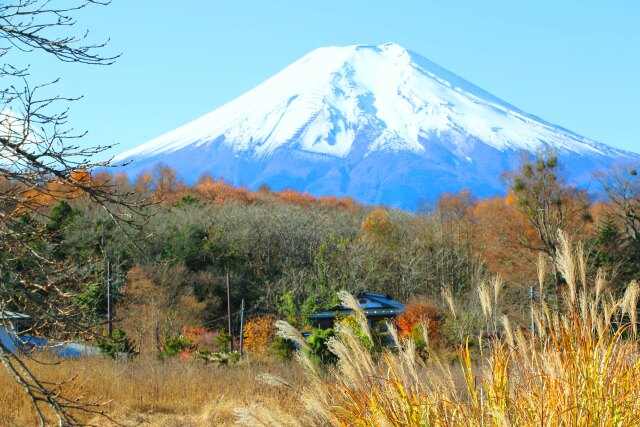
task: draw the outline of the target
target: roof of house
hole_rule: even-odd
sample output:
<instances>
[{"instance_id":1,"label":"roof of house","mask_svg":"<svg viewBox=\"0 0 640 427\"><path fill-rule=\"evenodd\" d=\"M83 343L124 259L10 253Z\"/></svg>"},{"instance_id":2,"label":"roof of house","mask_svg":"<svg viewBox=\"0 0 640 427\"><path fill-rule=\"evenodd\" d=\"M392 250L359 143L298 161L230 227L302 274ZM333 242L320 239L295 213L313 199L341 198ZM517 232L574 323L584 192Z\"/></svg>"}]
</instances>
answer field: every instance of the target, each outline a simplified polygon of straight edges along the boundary
<instances>
[{"instance_id":1,"label":"roof of house","mask_svg":"<svg viewBox=\"0 0 640 427\"><path fill-rule=\"evenodd\" d=\"M3 310L1 311L0 312L0 321L9 320L25 320L31 318L28 315L11 311L7 310Z\"/></svg>"},{"instance_id":2,"label":"roof of house","mask_svg":"<svg viewBox=\"0 0 640 427\"><path fill-rule=\"evenodd\" d=\"M388 294L381 294L369 292L360 292L356 297L362 309L367 317L379 317L394 316L405 312L405 305L395 300ZM341 305L337 305L329 309L309 316L309 320L315 320L335 318L337 314L347 316L353 311L349 308Z\"/></svg>"}]
</instances>

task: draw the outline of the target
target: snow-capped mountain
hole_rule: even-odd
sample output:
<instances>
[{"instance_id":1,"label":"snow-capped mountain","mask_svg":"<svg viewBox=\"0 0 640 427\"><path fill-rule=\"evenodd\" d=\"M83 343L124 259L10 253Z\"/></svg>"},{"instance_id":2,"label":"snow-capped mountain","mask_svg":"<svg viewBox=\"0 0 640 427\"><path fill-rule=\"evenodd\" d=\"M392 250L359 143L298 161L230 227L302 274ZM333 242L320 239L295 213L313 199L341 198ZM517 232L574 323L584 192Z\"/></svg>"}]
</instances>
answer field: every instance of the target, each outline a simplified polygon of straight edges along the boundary
<instances>
[{"instance_id":1,"label":"snow-capped mountain","mask_svg":"<svg viewBox=\"0 0 640 427\"><path fill-rule=\"evenodd\" d=\"M582 181L594 171L617 161L640 160L640 155L615 149L580 136L523 112L426 59L395 44L385 44L380 46L358 46L320 48L306 55L260 85L207 115L116 157L118 163L133 160L125 170L134 175L160 162L170 165L187 181L194 181L203 172L254 188L266 183L273 189L291 188L317 195L352 196L365 203L380 203L411 209L422 200L432 199L441 193L469 188L482 196L503 192L500 173L517 165L521 151L533 152L549 147L558 150L571 178Z\"/></svg>"}]
</instances>

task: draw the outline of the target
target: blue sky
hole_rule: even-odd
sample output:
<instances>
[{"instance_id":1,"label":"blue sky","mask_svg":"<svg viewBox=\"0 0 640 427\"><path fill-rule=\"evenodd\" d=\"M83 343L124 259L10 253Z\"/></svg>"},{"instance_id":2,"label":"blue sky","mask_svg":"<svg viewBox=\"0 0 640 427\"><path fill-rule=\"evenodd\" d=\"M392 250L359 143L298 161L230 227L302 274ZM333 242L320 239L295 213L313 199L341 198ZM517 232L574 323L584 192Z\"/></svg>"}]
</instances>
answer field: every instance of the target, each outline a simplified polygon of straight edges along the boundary
<instances>
[{"instance_id":1,"label":"blue sky","mask_svg":"<svg viewBox=\"0 0 640 427\"><path fill-rule=\"evenodd\" d=\"M89 8L79 16L79 28L89 28L92 40L111 39L105 53L123 53L115 65L102 67L60 64L39 54L21 58L32 65L32 78L41 82L60 76L59 94L85 97L72 106L70 123L76 130L89 130L83 145L121 144L113 153L134 147L215 109L252 88L316 47L335 45L397 43L424 56L521 109L587 137L628 150L640 152L640 136L637 131L640 120L640 4L637 0L595 1L516 1L510 0L388 1L198 0L183 2L160 0L114 0L110 6Z\"/></svg>"}]
</instances>

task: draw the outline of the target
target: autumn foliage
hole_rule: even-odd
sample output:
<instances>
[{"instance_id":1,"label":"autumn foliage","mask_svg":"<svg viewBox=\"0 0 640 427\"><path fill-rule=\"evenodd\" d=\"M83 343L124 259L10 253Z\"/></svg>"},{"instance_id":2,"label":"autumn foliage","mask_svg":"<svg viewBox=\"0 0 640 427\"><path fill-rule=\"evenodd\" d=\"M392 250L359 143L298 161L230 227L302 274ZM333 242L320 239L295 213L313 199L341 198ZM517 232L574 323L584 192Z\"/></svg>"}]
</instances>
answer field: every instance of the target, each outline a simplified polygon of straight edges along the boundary
<instances>
[{"instance_id":1,"label":"autumn foliage","mask_svg":"<svg viewBox=\"0 0 640 427\"><path fill-rule=\"evenodd\" d=\"M243 187L235 187L221 179L217 180L208 174L203 174L197 181L193 187L196 193L204 199L219 204L223 204L232 201L248 204L255 202L256 198L255 193Z\"/></svg>"},{"instance_id":2,"label":"autumn foliage","mask_svg":"<svg viewBox=\"0 0 640 427\"><path fill-rule=\"evenodd\" d=\"M366 216L362 224L362 232L368 235L380 238L383 238L392 234L393 230L393 224L387 212L383 209L376 209Z\"/></svg>"},{"instance_id":3,"label":"autumn foliage","mask_svg":"<svg viewBox=\"0 0 640 427\"><path fill-rule=\"evenodd\" d=\"M36 211L48 208L52 206L60 200L68 200L86 196L86 193L76 185L88 187L98 187L98 185L87 171L80 169L70 174L68 180L63 180L58 178L50 177L41 184L32 186L28 188L20 188L20 186L14 185L14 192L20 194L20 199L24 206Z\"/></svg>"},{"instance_id":4,"label":"autumn foliage","mask_svg":"<svg viewBox=\"0 0 640 427\"><path fill-rule=\"evenodd\" d=\"M268 349L275 337L276 331L275 323L277 319L275 316L269 315L265 315L252 318L245 323L244 330L244 349L248 352L254 354L262 354Z\"/></svg>"},{"instance_id":5,"label":"autumn foliage","mask_svg":"<svg viewBox=\"0 0 640 427\"><path fill-rule=\"evenodd\" d=\"M406 312L396 318L396 323L400 337L407 337L416 332L416 328L423 324L427 331L431 343L442 341L442 314L430 304L425 302L414 302L406 305Z\"/></svg>"}]
</instances>

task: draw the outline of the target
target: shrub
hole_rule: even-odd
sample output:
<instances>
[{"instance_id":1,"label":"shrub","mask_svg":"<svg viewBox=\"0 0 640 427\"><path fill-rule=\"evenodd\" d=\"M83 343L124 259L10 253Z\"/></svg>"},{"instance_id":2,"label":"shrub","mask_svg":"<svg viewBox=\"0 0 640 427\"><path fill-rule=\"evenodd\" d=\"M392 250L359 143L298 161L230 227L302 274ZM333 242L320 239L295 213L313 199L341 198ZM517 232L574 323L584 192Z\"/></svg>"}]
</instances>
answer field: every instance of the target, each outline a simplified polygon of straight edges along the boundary
<instances>
[{"instance_id":1,"label":"shrub","mask_svg":"<svg viewBox=\"0 0 640 427\"><path fill-rule=\"evenodd\" d=\"M200 351L195 352L194 357L195 359L202 360L207 363L213 363L221 365L233 364L238 362L240 359L240 353L235 351L231 352L218 352L214 353L207 349L199 350Z\"/></svg>"},{"instance_id":2,"label":"shrub","mask_svg":"<svg viewBox=\"0 0 640 427\"><path fill-rule=\"evenodd\" d=\"M336 362L336 355L329 350L328 343L329 339L335 336L335 331L331 328L326 329L315 329L306 339L310 349L303 351L308 354L316 366L330 364Z\"/></svg>"},{"instance_id":3,"label":"shrub","mask_svg":"<svg viewBox=\"0 0 640 427\"><path fill-rule=\"evenodd\" d=\"M436 347L441 345L443 340L442 327L442 323L443 315L430 304L422 302L407 304L405 313L397 317L396 322L398 330L399 336L406 337L410 336L415 340L421 341L425 346L430 345ZM426 330L426 337L422 330L423 326Z\"/></svg>"},{"instance_id":4,"label":"shrub","mask_svg":"<svg viewBox=\"0 0 640 427\"><path fill-rule=\"evenodd\" d=\"M168 338L163 343L164 350L163 351L166 356L172 357L178 354L181 354L195 349L194 342L189 338L180 335Z\"/></svg>"},{"instance_id":5,"label":"shrub","mask_svg":"<svg viewBox=\"0 0 640 427\"><path fill-rule=\"evenodd\" d=\"M246 322L244 328L244 334L243 350L255 354L263 354L270 348L275 337L276 331L275 323L277 319L273 316L269 315L258 316L251 319Z\"/></svg>"},{"instance_id":6,"label":"shrub","mask_svg":"<svg viewBox=\"0 0 640 427\"><path fill-rule=\"evenodd\" d=\"M270 349L271 354L272 354L279 358L284 359L290 359L293 355L296 349L295 345L292 341L276 335L272 341Z\"/></svg>"},{"instance_id":7,"label":"shrub","mask_svg":"<svg viewBox=\"0 0 640 427\"><path fill-rule=\"evenodd\" d=\"M373 329L362 325L353 314L342 318L339 322L340 324L348 328L359 340L363 347L372 353L380 353L388 338L388 334L386 331L386 321L379 321L375 323Z\"/></svg>"},{"instance_id":8,"label":"shrub","mask_svg":"<svg viewBox=\"0 0 640 427\"><path fill-rule=\"evenodd\" d=\"M96 339L96 344L101 354L111 358L126 357L131 357L138 354L134 343L127 337L125 331L119 327L113 332L112 337L105 336Z\"/></svg>"},{"instance_id":9,"label":"shrub","mask_svg":"<svg viewBox=\"0 0 640 427\"><path fill-rule=\"evenodd\" d=\"M219 333L214 340L214 344L222 351L220 352L228 352L230 349L231 337L227 332L226 328L222 328Z\"/></svg>"}]
</instances>

